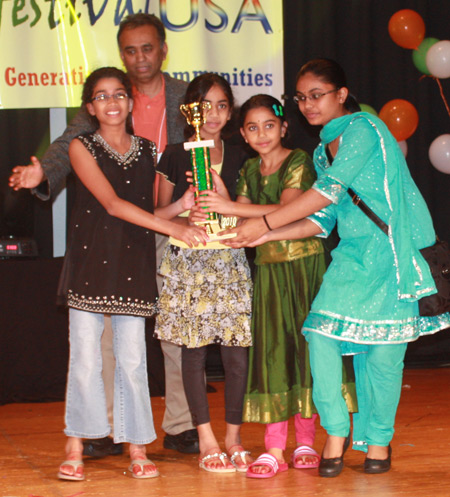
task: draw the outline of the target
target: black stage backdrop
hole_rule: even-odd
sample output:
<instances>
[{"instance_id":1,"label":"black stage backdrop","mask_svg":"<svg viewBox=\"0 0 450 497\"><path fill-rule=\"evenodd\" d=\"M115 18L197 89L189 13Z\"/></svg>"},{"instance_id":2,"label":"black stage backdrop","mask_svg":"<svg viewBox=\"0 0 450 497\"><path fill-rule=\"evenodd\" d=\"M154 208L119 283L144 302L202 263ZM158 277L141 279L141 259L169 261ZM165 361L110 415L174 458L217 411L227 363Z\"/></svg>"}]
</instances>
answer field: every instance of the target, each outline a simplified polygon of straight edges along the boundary
<instances>
[{"instance_id":1,"label":"black stage backdrop","mask_svg":"<svg viewBox=\"0 0 450 497\"><path fill-rule=\"evenodd\" d=\"M0 260L0 286L1 290L0 309L0 404L16 402L53 401L64 399L68 359L68 316L65 308L56 306L56 291L63 258L46 259L42 258L34 260ZM164 365L158 339L152 338L154 319L146 319L148 376L151 394L157 396L164 395Z\"/></svg>"},{"instance_id":2,"label":"black stage backdrop","mask_svg":"<svg viewBox=\"0 0 450 497\"><path fill-rule=\"evenodd\" d=\"M440 96L437 84L430 78L422 78L412 61L412 51L398 47L388 35L389 18L400 9L409 8L418 12L425 21L427 38L449 39L450 0L419 0L382 2L375 0L284 0L284 34L285 92L288 97L294 96L296 74L302 64L315 57L328 57L337 60L347 72L349 86L360 102L371 105L378 111L389 100L400 98L410 101L419 112L419 127L409 140L407 160L412 174L426 200L432 214L437 234L443 239L450 241L450 176L434 170L428 158L428 149L435 137L450 132L450 120ZM28 192L11 192L7 186L7 178L14 165L28 163L30 155L44 151L48 143L48 109L30 109L26 110L0 110L0 236L12 235L34 237L38 243L41 258L35 261L0 260L1 311L0 316L0 403L16 401L63 399L67 356L67 325L65 315L56 309L54 293L60 261L44 259L52 257L51 218L51 205L33 198ZM407 366L449 364L450 334L443 332L410 344L407 355ZM290 97L285 101L290 123L290 146L303 148L311 154L318 141L318 130L308 127ZM161 357L156 344L150 340L149 372L154 394L161 394L163 387ZM441 80L445 96L450 97L450 79Z\"/></svg>"}]
</instances>

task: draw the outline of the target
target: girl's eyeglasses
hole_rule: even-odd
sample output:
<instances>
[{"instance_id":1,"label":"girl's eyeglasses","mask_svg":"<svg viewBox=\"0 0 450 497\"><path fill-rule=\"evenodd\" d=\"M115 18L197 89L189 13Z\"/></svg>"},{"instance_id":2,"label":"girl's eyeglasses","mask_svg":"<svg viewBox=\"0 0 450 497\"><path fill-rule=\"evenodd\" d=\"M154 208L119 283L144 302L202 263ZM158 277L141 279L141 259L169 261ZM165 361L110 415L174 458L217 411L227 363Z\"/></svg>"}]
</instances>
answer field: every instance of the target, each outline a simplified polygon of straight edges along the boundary
<instances>
[{"instance_id":1,"label":"girl's eyeglasses","mask_svg":"<svg viewBox=\"0 0 450 497\"><path fill-rule=\"evenodd\" d=\"M293 99L296 104L300 102L306 102L306 100L313 101L317 101L321 99L324 96L331 93L335 92L339 90L339 88L338 88L322 93L313 93L310 95L303 95L299 94L294 96Z\"/></svg>"},{"instance_id":2,"label":"girl's eyeglasses","mask_svg":"<svg viewBox=\"0 0 450 497\"><path fill-rule=\"evenodd\" d=\"M118 92L112 95L104 94L97 95L96 97L93 97L91 101L104 102L108 101L112 98L117 101L119 101L124 100L128 98L128 95L124 92Z\"/></svg>"}]
</instances>

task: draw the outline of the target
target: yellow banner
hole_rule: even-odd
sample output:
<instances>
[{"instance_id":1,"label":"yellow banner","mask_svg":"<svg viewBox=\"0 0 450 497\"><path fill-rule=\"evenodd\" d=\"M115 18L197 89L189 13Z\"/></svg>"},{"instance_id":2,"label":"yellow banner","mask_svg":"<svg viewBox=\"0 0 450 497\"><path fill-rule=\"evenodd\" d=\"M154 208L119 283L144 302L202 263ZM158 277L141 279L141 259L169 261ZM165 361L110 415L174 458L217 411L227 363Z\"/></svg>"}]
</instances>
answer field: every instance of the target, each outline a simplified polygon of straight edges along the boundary
<instances>
[{"instance_id":1,"label":"yellow banner","mask_svg":"<svg viewBox=\"0 0 450 497\"><path fill-rule=\"evenodd\" d=\"M165 25L169 52L162 71L189 82L198 74L208 71L216 72L228 79L239 103L255 93L269 93L279 98L283 92L283 57L282 0L32 0L0 0L0 108L32 108L75 107L80 105L82 86L87 75L96 68L109 65L122 68L117 46L116 35L120 21L128 14L146 12L157 15Z\"/></svg>"}]
</instances>

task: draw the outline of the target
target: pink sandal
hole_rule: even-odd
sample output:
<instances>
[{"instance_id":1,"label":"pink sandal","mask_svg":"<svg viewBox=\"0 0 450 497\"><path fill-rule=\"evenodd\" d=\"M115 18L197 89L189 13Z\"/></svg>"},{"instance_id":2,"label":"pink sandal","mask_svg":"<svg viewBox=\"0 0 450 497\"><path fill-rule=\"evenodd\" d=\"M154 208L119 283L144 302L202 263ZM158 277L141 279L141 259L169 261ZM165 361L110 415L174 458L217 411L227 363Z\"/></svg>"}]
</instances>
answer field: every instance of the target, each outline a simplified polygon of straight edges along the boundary
<instances>
[{"instance_id":1,"label":"pink sandal","mask_svg":"<svg viewBox=\"0 0 450 497\"><path fill-rule=\"evenodd\" d=\"M283 472L288 470L288 463L284 462L284 463L279 462L276 457L268 453L263 453L251 464L249 466L245 475L250 478L270 478L274 476L279 472ZM266 473L255 473L251 470L253 466L268 466L270 469L270 471Z\"/></svg>"},{"instance_id":2,"label":"pink sandal","mask_svg":"<svg viewBox=\"0 0 450 497\"><path fill-rule=\"evenodd\" d=\"M312 448L308 446L298 446L294 451L292 455L292 459L293 467L297 469L313 469L318 467L320 462L320 455ZM303 456L307 456L316 457L317 461L313 463L309 464L303 463L297 463L297 459Z\"/></svg>"}]
</instances>

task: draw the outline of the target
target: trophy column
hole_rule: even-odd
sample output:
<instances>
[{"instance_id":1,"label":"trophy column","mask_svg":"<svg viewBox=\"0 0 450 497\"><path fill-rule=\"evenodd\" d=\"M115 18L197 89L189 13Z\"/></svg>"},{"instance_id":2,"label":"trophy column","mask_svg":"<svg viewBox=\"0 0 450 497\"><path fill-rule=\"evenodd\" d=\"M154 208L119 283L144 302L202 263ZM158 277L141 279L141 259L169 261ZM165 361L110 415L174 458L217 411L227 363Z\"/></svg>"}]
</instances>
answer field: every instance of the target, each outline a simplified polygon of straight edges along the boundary
<instances>
[{"instance_id":1,"label":"trophy column","mask_svg":"<svg viewBox=\"0 0 450 497\"><path fill-rule=\"evenodd\" d=\"M201 140L200 133L200 129L206 120L206 115L211 106L209 102L195 102L190 104L180 106L180 110L185 117L188 124L194 127L195 131L195 141L189 141L184 143L184 150L190 150L193 176L193 185L197 188L196 197L197 199L200 191L213 190L213 185L211 171L210 153L209 149L214 147L214 140ZM236 218L229 218L221 216L214 212L208 212L208 218L203 222L198 224L205 225L210 240L213 241L232 237L236 234L224 235L219 237L217 233L228 228L236 226Z\"/></svg>"},{"instance_id":2,"label":"trophy column","mask_svg":"<svg viewBox=\"0 0 450 497\"><path fill-rule=\"evenodd\" d=\"M184 142L184 150L190 150L194 186L198 189L195 194L196 198L200 197L199 192L213 189L212 175L210 169L210 157L209 148L214 147L214 140L202 140L204 141ZM208 212L208 217L204 224L208 224L212 221L218 221L218 215L214 212Z\"/></svg>"}]
</instances>

